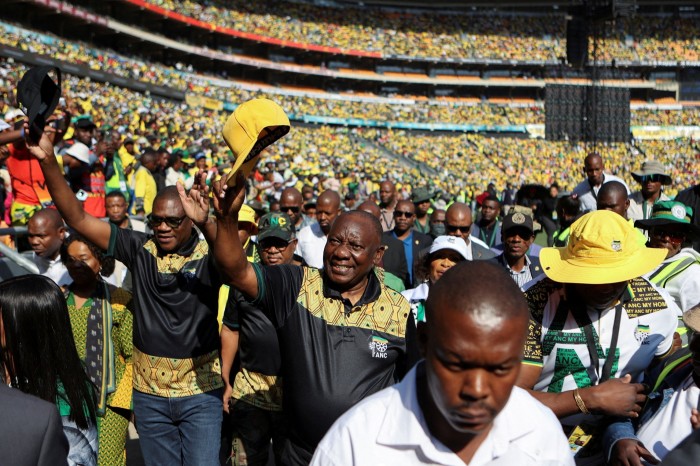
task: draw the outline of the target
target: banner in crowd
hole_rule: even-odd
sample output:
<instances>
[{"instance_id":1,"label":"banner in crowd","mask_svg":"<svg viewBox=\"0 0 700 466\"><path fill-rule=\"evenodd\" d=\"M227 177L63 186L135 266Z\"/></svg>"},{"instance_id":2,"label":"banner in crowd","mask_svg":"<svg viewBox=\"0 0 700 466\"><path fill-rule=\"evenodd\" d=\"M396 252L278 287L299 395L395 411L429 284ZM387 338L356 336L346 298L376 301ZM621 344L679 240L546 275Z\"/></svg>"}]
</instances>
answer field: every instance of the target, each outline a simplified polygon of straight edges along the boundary
<instances>
[{"instance_id":1,"label":"banner in crowd","mask_svg":"<svg viewBox=\"0 0 700 466\"><path fill-rule=\"evenodd\" d=\"M218 111L222 111L224 108L224 104L223 102L213 98L191 94L186 94L185 98L185 102L190 106L197 107L202 107L211 110Z\"/></svg>"}]
</instances>

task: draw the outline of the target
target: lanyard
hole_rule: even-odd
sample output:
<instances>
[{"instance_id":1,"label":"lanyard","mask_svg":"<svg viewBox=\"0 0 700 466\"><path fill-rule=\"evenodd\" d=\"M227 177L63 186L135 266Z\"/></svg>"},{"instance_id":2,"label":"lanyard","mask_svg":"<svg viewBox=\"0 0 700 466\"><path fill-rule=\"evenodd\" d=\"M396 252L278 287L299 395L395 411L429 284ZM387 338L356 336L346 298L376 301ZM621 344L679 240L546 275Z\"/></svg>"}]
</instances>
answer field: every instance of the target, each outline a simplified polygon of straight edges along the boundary
<instances>
[{"instance_id":1,"label":"lanyard","mask_svg":"<svg viewBox=\"0 0 700 466\"><path fill-rule=\"evenodd\" d=\"M593 324L588 315L582 308L579 312L571 311L577 323L582 330L586 339L586 343L592 367L593 367L597 374L599 367L599 361L598 350L592 328ZM610 378L613 364L617 347L622 310L622 304L618 303L615 307L615 313L613 329L610 345L606 359L604 363L602 372L599 378L598 384L605 382ZM562 300L560 306L566 301ZM602 345L597 345L602 350Z\"/></svg>"},{"instance_id":2,"label":"lanyard","mask_svg":"<svg viewBox=\"0 0 700 466\"><path fill-rule=\"evenodd\" d=\"M486 235L484 229L480 228L479 232L482 240L487 244L489 248L493 247L495 240L495 236L497 228L498 228L499 222L497 221L494 226L493 228L489 239L486 238Z\"/></svg>"},{"instance_id":3,"label":"lanyard","mask_svg":"<svg viewBox=\"0 0 700 466\"><path fill-rule=\"evenodd\" d=\"M588 179L588 183L590 187L591 191L591 193L596 201L597 201L597 194L594 188L594 185ZM601 183L601 189L605 181L605 176L603 173L603 179Z\"/></svg>"}]
</instances>

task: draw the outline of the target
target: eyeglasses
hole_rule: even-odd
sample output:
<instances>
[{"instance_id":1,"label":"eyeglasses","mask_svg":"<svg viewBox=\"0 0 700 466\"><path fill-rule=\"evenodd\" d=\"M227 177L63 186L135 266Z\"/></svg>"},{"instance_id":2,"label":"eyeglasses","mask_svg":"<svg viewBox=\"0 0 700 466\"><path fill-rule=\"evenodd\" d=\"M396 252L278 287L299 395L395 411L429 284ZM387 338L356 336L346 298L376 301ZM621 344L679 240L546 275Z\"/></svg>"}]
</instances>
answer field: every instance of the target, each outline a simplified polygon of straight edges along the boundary
<instances>
[{"instance_id":1,"label":"eyeglasses","mask_svg":"<svg viewBox=\"0 0 700 466\"><path fill-rule=\"evenodd\" d=\"M285 241L281 239L276 239L264 240L258 244L262 250L266 252L273 248L277 249L279 251L285 251L291 242L292 241Z\"/></svg>"},{"instance_id":2,"label":"eyeglasses","mask_svg":"<svg viewBox=\"0 0 700 466\"><path fill-rule=\"evenodd\" d=\"M472 225L455 226L455 225L446 224L446 230L451 233L455 233L459 231L461 233L469 233L470 230Z\"/></svg>"},{"instance_id":3,"label":"eyeglasses","mask_svg":"<svg viewBox=\"0 0 700 466\"><path fill-rule=\"evenodd\" d=\"M280 211L284 213L288 212L297 213L300 211L300 208L295 206L291 206L283 207L285 206L280 206Z\"/></svg>"},{"instance_id":4,"label":"eyeglasses","mask_svg":"<svg viewBox=\"0 0 700 466\"><path fill-rule=\"evenodd\" d=\"M678 244L682 243L686 238L685 233L678 231L672 231L656 228L652 230L651 234L656 237L661 238L667 237L669 241L673 243Z\"/></svg>"},{"instance_id":5,"label":"eyeglasses","mask_svg":"<svg viewBox=\"0 0 700 466\"><path fill-rule=\"evenodd\" d=\"M406 211L400 211L394 210L393 215L394 217L398 218L403 217L410 218L414 216L416 214Z\"/></svg>"},{"instance_id":6,"label":"eyeglasses","mask_svg":"<svg viewBox=\"0 0 700 466\"><path fill-rule=\"evenodd\" d=\"M661 176L663 175L654 174L650 174L652 175L645 175L641 176L641 181L642 183L649 182L661 182L663 177Z\"/></svg>"},{"instance_id":7,"label":"eyeglasses","mask_svg":"<svg viewBox=\"0 0 700 466\"><path fill-rule=\"evenodd\" d=\"M149 214L146 218L148 226L153 229L162 224L162 223L166 223L169 227L174 229L179 227L187 217L186 215L181 217L162 217Z\"/></svg>"}]
</instances>

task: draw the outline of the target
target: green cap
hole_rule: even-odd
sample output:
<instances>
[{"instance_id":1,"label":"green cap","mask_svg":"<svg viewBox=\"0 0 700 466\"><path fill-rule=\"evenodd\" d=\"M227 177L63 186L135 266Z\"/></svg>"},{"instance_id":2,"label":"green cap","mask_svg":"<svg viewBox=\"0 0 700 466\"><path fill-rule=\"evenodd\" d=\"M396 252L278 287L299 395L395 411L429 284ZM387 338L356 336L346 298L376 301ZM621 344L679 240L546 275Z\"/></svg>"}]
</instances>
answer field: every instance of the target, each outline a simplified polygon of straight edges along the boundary
<instances>
[{"instance_id":1,"label":"green cap","mask_svg":"<svg viewBox=\"0 0 700 466\"><path fill-rule=\"evenodd\" d=\"M700 228L696 225L692 224L693 209L680 202L674 201L659 201L653 205L651 217L646 220L636 220L635 227L643 229L648 229L655 226L674 225L683 225L688 234L696 237L700 236Z\"/></svg>"},{"instance_id":2,"label":"green cap","mask_svg":"<svg viewBox=\"0 0 700 466\"><path fill-rule=\"evenodd\" d=\"M431 200L433 196L429 189L425 187L419 187L414 189L411 195L411 201L414 203L419 203Z\"/></svg>"},{"instance_id":3,"label":"green cap","mask_svg":"<svg viewBox=\"0 0 700 466\"><path fill-rule=\"evenodd\" d=\"M291 218L285 213L274 212L264 215L258 222L258 234L257 239L259 243L264 239L273 237L282 239L286 241L290 241L295 238L295 229Z\"/></svg>"}]
</instances>

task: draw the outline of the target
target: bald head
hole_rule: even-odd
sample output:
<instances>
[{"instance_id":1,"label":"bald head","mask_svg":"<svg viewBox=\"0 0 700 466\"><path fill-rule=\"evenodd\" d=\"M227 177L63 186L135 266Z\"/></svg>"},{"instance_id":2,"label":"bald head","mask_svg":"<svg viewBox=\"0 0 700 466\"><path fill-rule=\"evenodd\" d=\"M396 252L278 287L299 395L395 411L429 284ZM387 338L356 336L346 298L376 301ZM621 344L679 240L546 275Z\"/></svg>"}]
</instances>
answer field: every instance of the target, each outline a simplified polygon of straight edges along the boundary
<instances>
[{"instance_id":1,"label":"bald head","mask_svg":"<svg viewBox=\"0 0 700 466\"><path fill-rule=\"evenodd\" d=\"M338 222L340 226L340 219L343 219L343 222L351 222L361 224L362 230L368 234L367 238L373 244L381 244L381 239L383 234L383 230L380 222L373 214L366 211L358 210L352 210L354 211L343 212L338 218Z\"/></svg>"},{"instance_id":2,"label":"bald head","mask_svg":"<svg viewBox=\"0 0 700 466\"><path fill-rule=\"evenodd\" d=\"M485 261L464 261L449 269L432 287L426 304L426 323L442 321L447 313L458 313L470 316L472 320L484 326L495 328L506 320L521 320L521 334L524 339L529 317L529 312L523 293L502 267ZM483 286L488 282L493 286Z\"/></svg>"},{"instance_id":3,"label":"bald head","mask_svg":"<svg viewBox=\"0 0 700 466\"><path fill-rule=\"evenodd\" d=\"M472 220L472 214L471 209L467 204L459 202L454 202L447 210L445 215L446 233L451 236L457 236L462 238L466 244L470 244L469 235L471 230Z\"/></svg>"},{"instance_id":4,"label":"bald head","mask_svg":"<svg viewBox=\"0 0 700 466\"><path fill-rule=\"evenodd\" d=\"M45 208L38 211L32 216L29 222L38 223L36 222L45 223L49 227L54 229L63 228L64 226L63 218L62 217L58 210L54 209Z\"/></svg>"},{"instance_id":5,"label":"bald head","mask_svg":"<svg viewBox=\"0 0 700 466\"><path fill-rule=\"evenodd\" d=\"M358 206L356 210L366 212L370 214L376 218L379 219L381 215L381 211L377 204L371 200L367 200L362 203Z\"/></svg>"},{"instance_id":6,"label":"bald head","mask_svg":"<svg viewBox=\"0 0 700 466\"><path fill-rule=\"evenodd\" d=\"M597 196L597 210L610 210L625 218L627 210L630 204L626 187L621 182L615 181L611 181L602 185Z\"/></svg>"},{"instance_id":7,"label":"bald head","mask_svg":"<svg viewBox=\"0 0 700 466\"><path fill-rule=\"evenodd\" d=\"M326 190L319 195L317 202L316 219L324 234L327 235L330 231L332 224L340 212L341 199L338 193L332 190Z\"/></svg>"},{"instance_id":8,"label":"bald head","mask_svg":"<svg viewBox=\"0 0 700 466\"><path fill-rule=\"evenodd\" d=\"M177 200L178 203L182 203L181 202L178 191L176 186L167 186L161 190L157 193L154 199L154 203L161 200Z\"/></svg>"},{"instance_id":9,"label":"bald head","mask_svg":"<svg viewBox=\"0 0 700 466\"><path fill-rule=\"evenodd\" d=\"M303 202L303 197L300 191L292 187L290 187L283 190L280 196L280 208L281 212L288 214L293 224L298 226L303 220L301 212Z\"/></svg>"}]
</instances>

